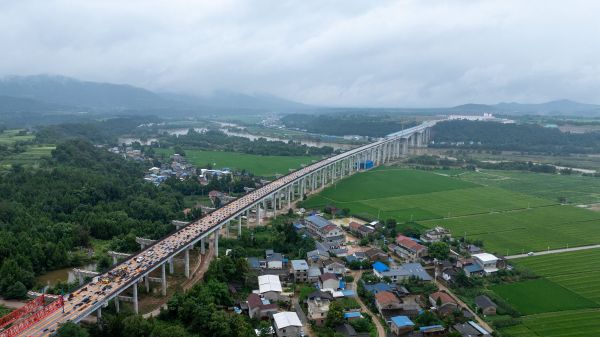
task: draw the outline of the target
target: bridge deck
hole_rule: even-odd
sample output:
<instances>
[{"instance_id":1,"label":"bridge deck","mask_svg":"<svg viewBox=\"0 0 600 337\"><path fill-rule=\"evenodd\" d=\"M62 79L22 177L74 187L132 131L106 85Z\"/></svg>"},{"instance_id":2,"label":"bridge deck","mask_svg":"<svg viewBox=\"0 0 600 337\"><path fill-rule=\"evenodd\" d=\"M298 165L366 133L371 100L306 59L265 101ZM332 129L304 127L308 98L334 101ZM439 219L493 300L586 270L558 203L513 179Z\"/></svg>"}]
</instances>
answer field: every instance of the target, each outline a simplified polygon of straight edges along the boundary
<instances>
[{"instance_id":1,"label":"bridge deck","mask_svg":"<svg viewBox=\"0 0 600 337\"><path fill-rule=\"evenodd\" d=\"M21 333L19 336L46 336L51 334L53 330L57 329L58 324L69 321L78 322L108 301L112 299L146 275L186 248L214 231L225 222L234 218L266 197L284 187L297 181L307 175L338 161L372 148L424 130L434 125L438 121L429 121L418 126L395 133L379 141L362 146L322 160L290 173L227 204L194 221L172 234L163 239L156 242L114 267L111 271L126 267L129 272L125 277L116 277L110 284L110 290L101 282L86 284L73 293L73 297L70 301L65 300L64 313L60 310L47 317ZM89 298L88 302L83 303L85 298ZM107 273L99 276L102 278ZM139 257L143 258L138 262Z\"/></svg>"}]
</instances>

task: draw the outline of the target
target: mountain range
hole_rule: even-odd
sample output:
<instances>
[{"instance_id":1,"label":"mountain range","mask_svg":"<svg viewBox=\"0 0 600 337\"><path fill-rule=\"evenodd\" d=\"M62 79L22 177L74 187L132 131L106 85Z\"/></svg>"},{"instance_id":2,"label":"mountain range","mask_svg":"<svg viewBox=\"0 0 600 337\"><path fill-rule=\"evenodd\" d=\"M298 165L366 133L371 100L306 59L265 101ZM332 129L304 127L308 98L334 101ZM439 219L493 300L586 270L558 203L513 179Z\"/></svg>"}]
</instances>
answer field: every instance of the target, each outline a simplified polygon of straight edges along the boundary
<instances>
[{"instance_id":1,"label":"mountain range","mask_svg":"<svg viewBox=\"0 0 600 337\"><path fill-rule=\"evenodd\" d=\"M0 123L11 124L49 123L94 118L99 116L120 114L137 115L154 115L164 117L179 117L195 115L202 115L277 112L282 113L304 112L323 113L337 112L346 113L362 112L367 113L440 114L479 114L485 112L510 115L536 115L597 116L600 111L600 105L587 104L566 100L559 100L539 104L501 103L492 105L478 104L468 104L447 108L422 108L418 109L398 108L328 108L312 106L264 94L250 95L228 91L216 91L208 96L196 96L173 93L160 93L129 85L84 81L62 76L44 75L32 76L8 76L0 78Z\"/></svg>"}]
</instances>

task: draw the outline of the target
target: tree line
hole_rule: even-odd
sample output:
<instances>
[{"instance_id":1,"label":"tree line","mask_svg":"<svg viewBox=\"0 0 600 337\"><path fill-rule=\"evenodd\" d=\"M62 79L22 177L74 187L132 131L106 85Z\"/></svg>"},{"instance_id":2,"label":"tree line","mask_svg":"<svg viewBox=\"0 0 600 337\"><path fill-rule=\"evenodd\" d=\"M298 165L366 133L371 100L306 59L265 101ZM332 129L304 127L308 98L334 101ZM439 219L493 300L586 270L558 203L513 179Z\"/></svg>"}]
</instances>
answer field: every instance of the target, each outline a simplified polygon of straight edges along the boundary
<instances>
[{"instance_id":1,"label":"tree line","mask_svg":"<svg viewBox=\"0 0 600 337\"><path fill-rule=\"evenodd\" d=\"M229 136L218 130L210 130L206 132L200 132L190 129L186 135L174 136L176 135L164 135L160 137L160 147L189 147L206 150L216 150L245 153L259 155L294 156L319 156L331 154L334 148L328 146L322 147L317 147L309 146L292 141L285 142L281 141L269 141L264 138L253 140L247 138L235 136Z\"/></svg>"},{"instance_id":2,"label":"tree line","mask_svg":"<svg viewBox=\"0 0 600 337\"><path fill-rule=\"evenodd\" d=\"M430 146L441 148L456 147L456 143L463 142L462 147L478 149L517 151L532 153L565 154L578 153L595 153L600 152L600 132L594 132L578 134L563 132L555 128L547 128L534 124L507 124L477 121L469 121L457 120L439 123L435 125L432 132L435 143Z\"/></svg>"},{"instance_id":3,"label":"tree line","mask_svg":"<svg viewBox=\"0 0 600 337\"><path fill-rule=\"evenodd\" d=\"M313 133L338 136L351 135L356 135L372 137L381 137L416 125L416 121L402 121L386 115L368 115L356 114L320 114L316 115L310 114L293 114L282 117L282 122L289 128L295 128L307 131Z\"/></svg>"}]
</instances>

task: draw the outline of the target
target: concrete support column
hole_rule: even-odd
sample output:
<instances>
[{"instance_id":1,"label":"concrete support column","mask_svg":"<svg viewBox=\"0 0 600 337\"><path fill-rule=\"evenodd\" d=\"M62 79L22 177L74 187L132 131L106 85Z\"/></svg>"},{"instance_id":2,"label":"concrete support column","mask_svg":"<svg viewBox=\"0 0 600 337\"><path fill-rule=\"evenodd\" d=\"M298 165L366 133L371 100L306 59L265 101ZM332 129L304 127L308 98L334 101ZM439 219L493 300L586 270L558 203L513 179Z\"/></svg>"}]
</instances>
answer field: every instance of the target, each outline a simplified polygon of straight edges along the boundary
<instances>
[{"instance_id":1,"label":"concrete support column","mask_svg":"<svg viewBox=\"0 0 600 337\"><path fill-rule=\"evenodd\" d=\"M166 274L166 265L164 262L161 266L161 281L162 279L161 286L161 292L162 296L166 296L167 285Z\"/></svg>"},{"instance_id":2,"label":"concrete support column","mask_svg":"<svg viewBox=\"0 0 600 337\"><path fill-rule=\"evenodd\" d=\"M144 278L144 282L147 294L148 293L150 292L150 288L149 277L147 274Z\"/></svg>"},{"instance_id":3,"label":"concrete support column","mask_svg":"<svg viewBox=\"0 0 600 337\"><path fill-rule=\"evenodd\" d=\"M219 241L219 234L220 228L217 228L214 233L214 241L215 257L218 257L219 255L219 249L218 245Z\"/></svg>"},{"instance_id":4,"label":"concrete support column","mask_svg":"<svg viewBox=\"0 0 600 337\"><path fill-rule=\"evenodd\" d=\"M133 285L133 305L134 313L137 314L139 313L138 302L138 291L137 287L138 283L137 280Z\"/></svg>"},{"instance_id":5,"label":"concrete support column","mask_svg":"<svg viewBox=\"0 0 600 337\"><path fill-rule=\"evenodd\" d=\"M117 264L118 260L117 262L117 257L116 256L112 256L112 261L113 265Z\"/></svg>"},{"instance_id":6,"label":"concrete support column","mask_svg":"<svg viewBox=\"0 0 600 337\"><path fill-rule=\"evenodd\" d=\"M189 252L189 248L186 248L184 251L184 271L186 278L190 278L190 269Z\"/></svg>"},{"instance_id":7,"label":"concrete support column","mask_svg":"<svg viewBox=\"0 0 600 337\"><path fill-rule=\"evenodd\" d=\"M291 204L292 195L293 185L292 185L288 187L287 196L288 205L288 209L292 209Z\"/></svg>"},{"instance_id":8,"label":"concrete support column","mask_svg":"<svg viewBox=\"0 0 600 337\"><path fill-rule=\"evenodd\" d=\"M241 212L238 218L238 237L241 237L242 233L242 214Z\"/></svg>"},{"instance_id":9,"label":"concrete support column","mask_svg":"<svg viewBox=\"0 0 600 337\"><path fill-rule=\"evenodd\" d=\"M203 238L205 237L201 238L200 242L201 246L201 254L205 254L205 238Z\"/></svg>"},{"instance_id":10,"label":"concrete support column","mask_svg":"<svg viewBox=\"0 0 600 337\"><path fill-rule=\"evenodd\" d=\"M173 274L174 272L174 263L173 258L172 256L169 260L169 274Z\"/></svg>"},{"instance_id":11,"label":"concrete support column","mask_svg":"<svg viewBox=\"0 0 600 337\"><path fill-rule=\"evenodd\" d=\"M99 308L98 306L97 313L97 318L99 321L102 317L102 306L100 306Z\"/></svg>"},{"instance_id":12,"label":"concrete support column","mask_svg":"<svg viewBox=\"0 0 600 337\"><path fill-rule=\"evenodd\" d=\"M80 286L84 284L84 279L82 274L81 273L77 273L79 284Z\"/></svg>"},{"instance_id":13,"label":"concrete support column","mask_svg":"<svg viewBox=\"0 0 600 337\"><path fill-rule=\"evenodd\" d=\"M116 313L119 313L120 311L120 304L118 296L119 295L115 296L114 300L115 308Z\"/></svg>"}]
</instances>

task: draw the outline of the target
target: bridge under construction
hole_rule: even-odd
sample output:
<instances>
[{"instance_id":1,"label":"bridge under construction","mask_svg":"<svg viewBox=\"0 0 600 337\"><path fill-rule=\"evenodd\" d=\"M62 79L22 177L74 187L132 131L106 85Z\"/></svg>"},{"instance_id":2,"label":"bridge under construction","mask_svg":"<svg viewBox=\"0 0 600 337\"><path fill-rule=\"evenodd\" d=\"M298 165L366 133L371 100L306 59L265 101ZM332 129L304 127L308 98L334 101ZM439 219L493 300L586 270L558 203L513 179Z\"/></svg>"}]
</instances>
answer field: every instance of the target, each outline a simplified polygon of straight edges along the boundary
<instances>
[{"instance_id":1,"label":"bridge under construction","mask_svg":"<svg viewBox=\"0 0 600 337\"><path fill-rule=\"evenodd\" d=\"M119 311L119 301L127 300L132 303L134 312L138 313L138 285L149 282L160 283L162 296L166 295L167 286L166 267L172 274L174 267L174 257L182 255L184 263L184 275L190 279L190 250L199 244L201 260L207 245L212 243L215 257L218 257L219 235L223 227L237 226L238 235L241 235L243 217L247 219L250 213L256 214L257 222L261 221L260 213L281 211L292 207L292 203L313 192L361 170L366 162L372 162L376 166L392 161L407 153L409 148L424 147L429 143L431 127L439 121L429 121L416 126L390 135L380 140L319 161L294 171L271 182L232 201L196 220L186 224L179 224L176 232L158 241L137 238L143 250L133 255L111 252L114 263L118 262L117 258L125 260L117 264L108 272L98 275L93 274L85 275L85 271L80 271L80 275L92 277L92 281L82 285L73 293L63 296L59 296L49 303L44 296L35 299L22 308L1 319L0 326L0 337L27 336L48 336L58 329L59 325L68 321L76 323L95 312L99 318L110 301L114 301L115 308ZM159 273L159 277L150 277L152 272ZM124 291L132 295L124 296Z\"/></svg>"}]
</instances>

